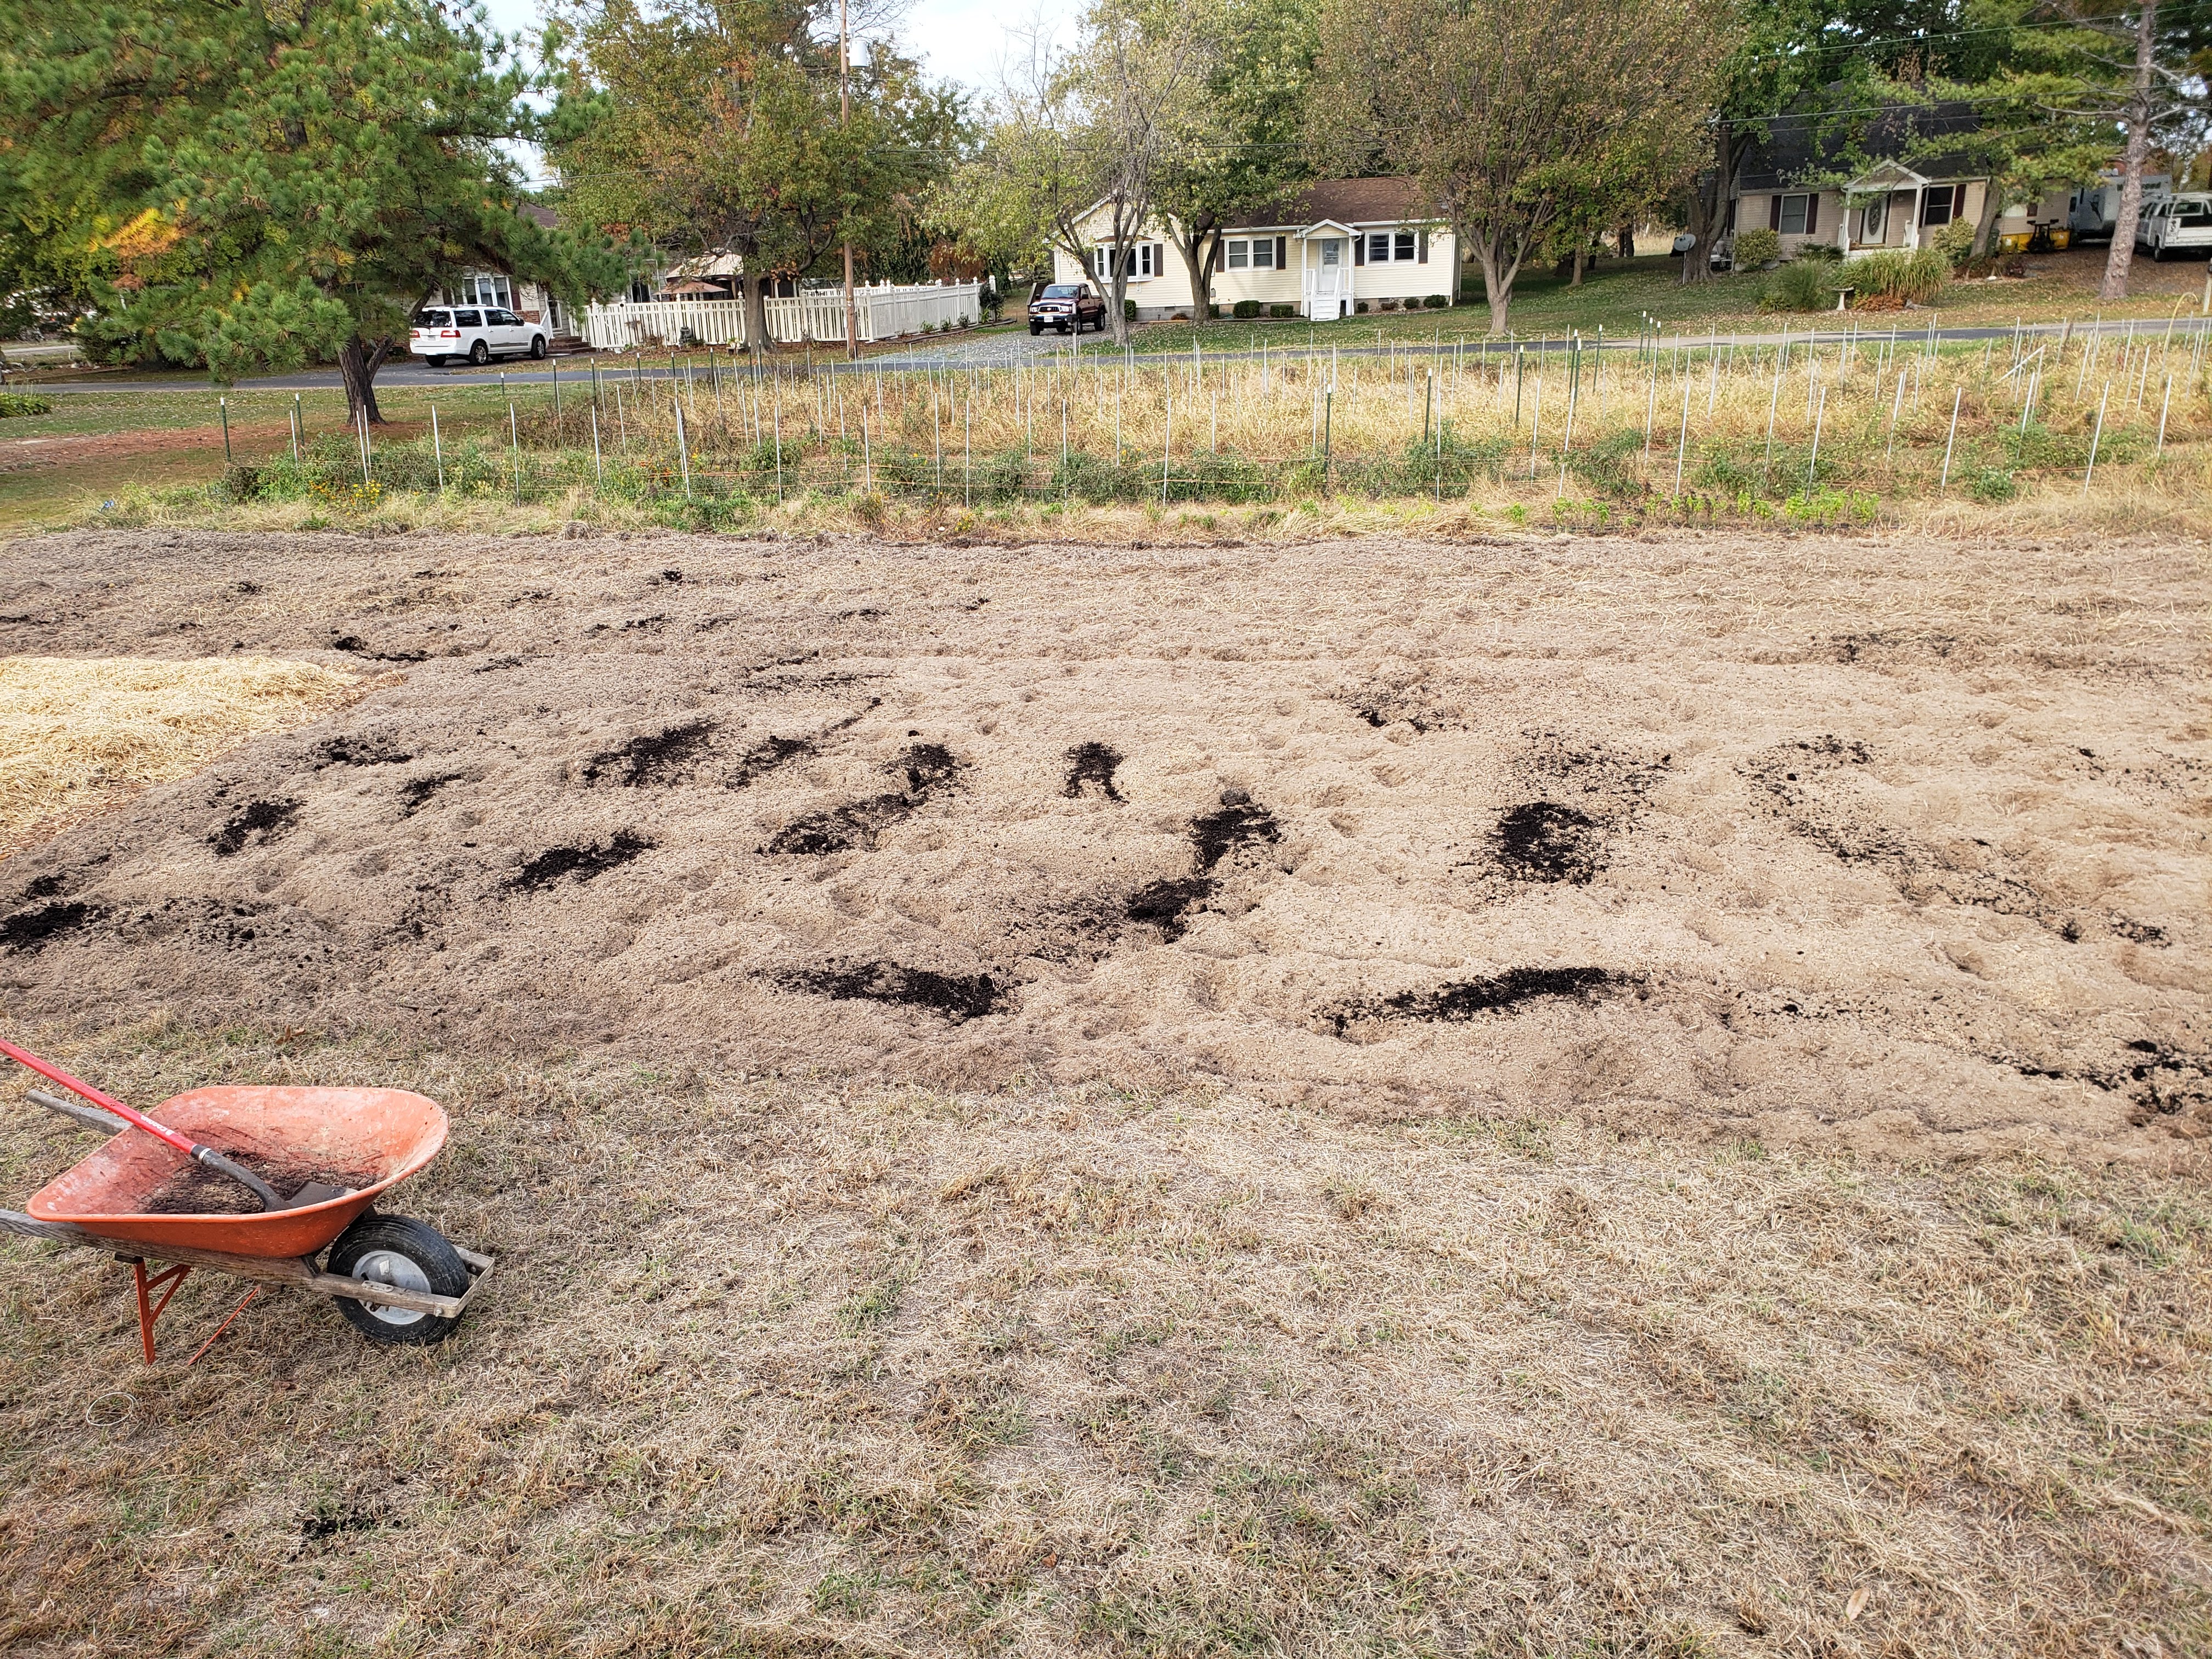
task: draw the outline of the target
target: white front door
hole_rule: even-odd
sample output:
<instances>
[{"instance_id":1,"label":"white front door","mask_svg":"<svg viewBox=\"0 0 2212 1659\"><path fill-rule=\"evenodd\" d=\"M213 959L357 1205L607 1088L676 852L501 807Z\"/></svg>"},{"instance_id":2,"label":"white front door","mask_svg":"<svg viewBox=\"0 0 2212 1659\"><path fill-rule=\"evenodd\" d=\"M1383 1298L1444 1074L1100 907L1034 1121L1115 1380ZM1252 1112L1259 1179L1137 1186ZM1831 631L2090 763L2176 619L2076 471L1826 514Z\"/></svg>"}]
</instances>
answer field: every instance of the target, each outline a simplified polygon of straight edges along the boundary
<instances>
[{"instance_id":1,"label":"white front door","mask_svg":"<svg viewBox=\"0 0 2212 1659\"><path fill-rule=\"evenodd\" d=\"M1350 307L1349 267L1344 239L1327 238L1310 240L1304 274L1306 308L1310 319L1333 319L1349 313Z\"/></svg>"}]
</instances>

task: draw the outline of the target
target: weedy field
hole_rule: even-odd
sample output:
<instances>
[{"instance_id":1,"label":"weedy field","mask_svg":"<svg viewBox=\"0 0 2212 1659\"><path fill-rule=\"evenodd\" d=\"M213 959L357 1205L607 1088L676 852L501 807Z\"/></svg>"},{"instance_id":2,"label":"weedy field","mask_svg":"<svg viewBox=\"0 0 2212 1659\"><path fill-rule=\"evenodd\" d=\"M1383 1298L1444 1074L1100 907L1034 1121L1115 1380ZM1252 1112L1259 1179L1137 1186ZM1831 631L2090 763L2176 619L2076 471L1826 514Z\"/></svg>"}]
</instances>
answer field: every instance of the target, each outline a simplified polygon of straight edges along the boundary
<instances>
[{"instance_id":1,"label":"weedy field","mask_svg":"<svg viewBox=\"0 0 2212 1659\"><path fill-rule=\"evenodd\" d=\"M1290 537L1277 525L1082 544L653 535L83 533L15 542L0 557L0 647L76 665L88 732L190 730L110 762L1 769L0 1017L79 1071L146 1103L198 1081L319 1080L412 1085L447 1104L455 1137L404 1206L502 1261L493 1295L437 1350L372 1349L320 1303L258 1297L196 1365L183 1362L234 1301L191 1279L144 1368L123 1273L95 1255L4 1248L0 1628L11 1650L41 1653L2191 1653L2211 1645L2212 1266L2203 545L2092 516L2002 533L1693 533ZM14 1204L83 1148L8 1086L0 1176Z\"/></svg>"}]
</instances>

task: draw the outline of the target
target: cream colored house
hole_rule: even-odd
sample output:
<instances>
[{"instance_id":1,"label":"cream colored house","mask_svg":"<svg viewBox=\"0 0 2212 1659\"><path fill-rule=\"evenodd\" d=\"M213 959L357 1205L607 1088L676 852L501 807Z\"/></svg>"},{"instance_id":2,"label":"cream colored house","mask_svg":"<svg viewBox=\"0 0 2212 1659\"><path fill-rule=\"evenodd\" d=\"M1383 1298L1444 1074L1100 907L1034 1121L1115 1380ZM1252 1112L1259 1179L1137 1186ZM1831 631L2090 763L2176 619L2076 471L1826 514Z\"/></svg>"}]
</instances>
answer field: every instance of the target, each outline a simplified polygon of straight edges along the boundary
<instances>
[{"instance_id":1,"label":"cream colored house","mask_svg":"<svg viewBox=\"0 0 2212 1659\"><path fill-rule=\"evenodd\" d=\"M1380 178L1319 182L1248 215L1223 230L1211 299L1226 317L1239 301L1292 307L1297 316L1327 319L1370 311L1419 308L1429 296L1455 295L1458 265L1455 240L1407 179ZM1128 267L1127 295L1146 321L1195 313L1189 272L1166 225L1154 222L1146 234L1118 251ZM1079 223L1086 239L1079 258L1065 247L1054 250L1054 281L1066 283L1089 278L1110 297L1116 250L1107 244L1112 215L1103 203Z\"/></svg>"}]
</instances>

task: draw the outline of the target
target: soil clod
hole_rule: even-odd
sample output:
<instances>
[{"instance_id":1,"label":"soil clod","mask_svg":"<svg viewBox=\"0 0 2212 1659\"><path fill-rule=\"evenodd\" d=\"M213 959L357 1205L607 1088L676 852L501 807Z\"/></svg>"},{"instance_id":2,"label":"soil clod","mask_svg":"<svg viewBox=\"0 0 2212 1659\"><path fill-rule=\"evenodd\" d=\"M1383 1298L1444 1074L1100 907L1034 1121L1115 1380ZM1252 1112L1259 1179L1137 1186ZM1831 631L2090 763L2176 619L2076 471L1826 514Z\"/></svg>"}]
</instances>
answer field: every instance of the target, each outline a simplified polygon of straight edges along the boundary
<instances>
[{"instance_id":1,"label":"soil clod","mask_svg":"<svg viewBox=\"0 0 2212 1659\"><path fill-rule=\"evenodd\" d=\"M339 737L327 741L320 746L317 770L327 766L366 767L407 763L415 757L410 753L396 750L383 744L371 744L359 738Z\"/></svg>"},{"instance_id":2,"label":"soil clod","mask_svg":"<svg viewBox=\"0 0 2212 1659\"><path fill-rule=\"evenodd\" d=\"M1498 975L1449 983L1428 990L1402 992L1378 999L1346 1005L1327 1014L1339 1036L1356 1020L1392 1018L1458 1023L1487 1014L1505 1012L1539 1000L1566 1000L1589 1004L1603 994L1634 985L1635 978L1597 967L1513 968Z\"/></svg>"},{"instance_id":3,"label":"soil clod","mask_svg":"<svg viewBox=\"0 0 2212 1659\"><path fill-rule=\"evenodd\" d=\"M42 908L21 910L0 921L0 947L27 953L34 952L50 940L82 927L100 915L99 907L83 902L71 901L45 905Z\"/></svg>"},{"instance_id":4,"label":"soil clod","mask_svg":"<svg viewBox=\"0 0 2212 1659\"><path fill-rule=\"evenodd\" d=\"M1087 787L1095 787L1106 799L1118 802L1124 799L1116 785L1115 774L1124 757L1119 751L1103 743L1092 741L1074 745L1067 752L1068 768L1062 793L1066 799L1079 798Z\"/></svg>"},{"instance_id":5,"label":"soil clod","mask_svg":"<svg viewBox=\"0 0 2212 1659\"><path fill-rule=\"evenodd\" d=\"M1008 990L990 975L957 975L886 961L784 972L776 981L788 988L836 1000L866 1000L925 1008L956 1023L999 1012L1005 1006Z\"/></svg>"},{"instance_id":6,"label":"soil clod","mask_svg":"<svg viewBox=\"0 0 2212 1659\"><path fill-rule=\"evenodd\" d=\"M710 720L698 720L673 726L661 732L635 738L621 746L595 754L585 764L580 775L587 785L605 780L622 787L634 787L678 782L685 776L710 743L717 724Z\"/></svg>"},{"instance_id":7,"label":"soil clod","mask_svg":"<svg viewBox=\"0 0 2212 1659\"><path fill-rule=\"evenodd\" d=\"M608 871L631 861L653 848L654 843L628 830L617 831L606 846L563 846L549 848L526 862L508 885L522 890L541 890L572 875L579 884L588 882Z\"/></svg>"},{"instance_id":8,"label":"soil clod","mask_svg":"<svg viewBox=\"0 0 2212 1659\"><path fill-rule=\"evenodd\" d=\"M218 856L235 856L250 842L264 846L279 838L292 826L303 805L296 798L281 800L258 799L248 804L207 840Z\"/></svg>"},{"instance_id":9,"label":"soil clod","mask_svg":"<svg viewBox=\"0 0 2212 1659\"><path fill-rule=\"evenodd\" d=\"M1512 805L1501 814L1492 841L1498 866L1509 879L1528 883L1563 883L1587 885L1605 863L1603 830L1596 819L1577 808L1559 802L1540 800Z\"/></svg>"}]
</instances>

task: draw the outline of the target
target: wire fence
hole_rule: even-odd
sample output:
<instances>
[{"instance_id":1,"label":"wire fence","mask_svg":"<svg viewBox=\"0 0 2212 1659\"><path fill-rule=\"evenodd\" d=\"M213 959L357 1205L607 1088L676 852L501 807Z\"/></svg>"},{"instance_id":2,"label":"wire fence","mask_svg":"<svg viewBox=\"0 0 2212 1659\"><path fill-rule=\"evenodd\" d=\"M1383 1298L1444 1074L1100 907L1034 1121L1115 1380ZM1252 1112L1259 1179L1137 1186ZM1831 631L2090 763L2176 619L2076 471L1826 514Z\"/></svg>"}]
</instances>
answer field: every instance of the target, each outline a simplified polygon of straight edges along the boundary
<instances>
[{"instance_id":1,"label":"wire fence","mask_svg":"<svg viewBox=\"0 0 2212 1659\"><path fill-rule=\"evenodd\" d=\"M449 434L433 404L425 432L383 442L364 423L348 436L294 434L291 450L231 483L235 493L357 506L400 491L533 502L582 494L663 507L697 522L716 522L793 499L868 497L976 507L1017 503L1257 503L1327 495L1455 498L1506 487L1616 501L1720 498L1738 504L1961 491L2002 501L2027 483L2163 463L2212 439L2204 321L2175 322L2160 330L2000 336L1965 346L1901 331L1735 343L1659 335L1601 343L1575 337L1490 350L1466 342L1357 358L1327 349L1168 358L1073 349L1011 363L903 367L642 357L506 394L497 423Z\"/></svg>"}]
</instances>

